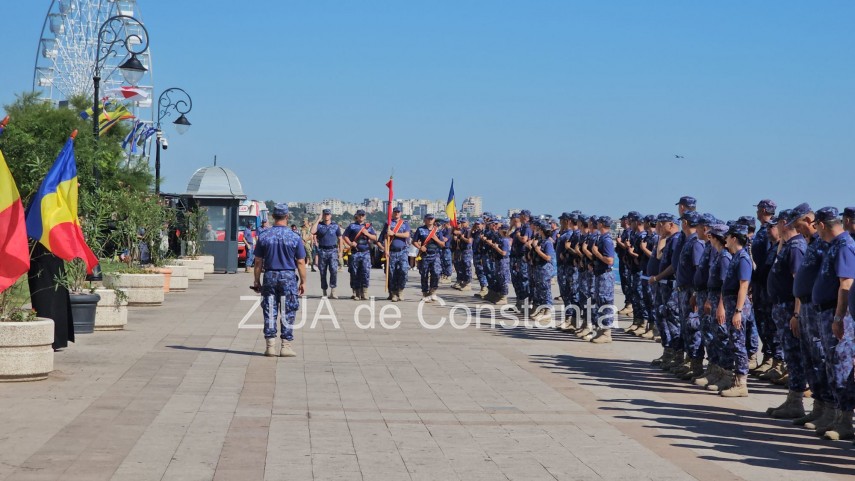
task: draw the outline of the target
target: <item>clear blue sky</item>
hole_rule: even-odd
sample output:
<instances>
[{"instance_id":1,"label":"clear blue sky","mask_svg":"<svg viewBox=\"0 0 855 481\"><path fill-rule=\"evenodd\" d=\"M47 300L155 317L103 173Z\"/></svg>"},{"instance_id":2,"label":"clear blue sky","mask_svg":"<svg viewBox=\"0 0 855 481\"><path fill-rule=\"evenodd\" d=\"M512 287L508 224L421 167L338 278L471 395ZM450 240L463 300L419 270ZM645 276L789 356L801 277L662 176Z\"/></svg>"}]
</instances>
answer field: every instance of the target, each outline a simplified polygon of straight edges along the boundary
<instances>
[{"instance_id":1,"label":"clear blue sky","mask_svg":"<svg viewBox=\"0 0 855 481\"><path fill-rule=\"evenodd\" d=\"M444 198L453 175L458 199L471 194L484 195L486 209L501 212L513 206L553 214L578 208L588 213L617 215L633 208L646 213L672 210L679 195L696 195L700 209L727 218L751 212L756 201L767 196L787 207L806 200L815 205L852 205L855 144L855 1L598 1L256 1L248 2L139 0L151 36L157 89L180 85L193 95L192 130L182 138L167 128L171 148L164 155L165 191L183 191L195 168L211 164L213 156L237 172L250 198L284 200L383 197L389 173L394 167L397 197ZM0 103L12 102L14 94L30 88L35 50L48 0L0 2L2 61Z\"/></svg>"}]
</instances>

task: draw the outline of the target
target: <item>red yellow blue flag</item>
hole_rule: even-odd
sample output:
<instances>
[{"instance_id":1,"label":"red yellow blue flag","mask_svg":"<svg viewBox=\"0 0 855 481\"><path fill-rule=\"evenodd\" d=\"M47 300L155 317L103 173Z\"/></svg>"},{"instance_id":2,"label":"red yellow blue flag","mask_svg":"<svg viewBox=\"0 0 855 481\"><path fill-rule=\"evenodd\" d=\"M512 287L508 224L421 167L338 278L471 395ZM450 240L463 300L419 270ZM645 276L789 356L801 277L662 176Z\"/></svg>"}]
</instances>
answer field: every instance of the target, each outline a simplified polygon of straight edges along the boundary
<instances>
[{"instance_id":1,"label":"red yellow blue flag","mask_svg":"<svg viewBox=\"0 0 855 481\"><path fill-rule=\"evenodd\" d=\"M66 143L41 185L36 195L28 206L26 216L26 229L29 237L39 242L59 258L69 261L79 257L85 261L89 274L99 261L85 242L78 216L78 179L73 144L76 131Z\"/></svg>"},{"instance_id":2,"label":"red yellow blue flag","mask_svg":"<svg viewBox=\"0 0 855 481\"><path fill-rule=\"evenodd\" d=\"M457 228L458 224L457 221L454 188L454 183L452 178L451 186L447 202L446 209L446 214L449 220L450 225L454 228Z\"/></svg>"},{"instance_id":3,"label":"red yellow blue flag","mask_svg":"<svg viewBox=\"0 0 855 481\"><path fill-rule=\"evenodd\" d=\"M0 293L11 286L24 274L29 270L30 259L24 215L24 210L17 187L2 153L0 151L0 259ZM1 134L9 117L0 124L0 132Z\"/></svg>"}]
</instances>

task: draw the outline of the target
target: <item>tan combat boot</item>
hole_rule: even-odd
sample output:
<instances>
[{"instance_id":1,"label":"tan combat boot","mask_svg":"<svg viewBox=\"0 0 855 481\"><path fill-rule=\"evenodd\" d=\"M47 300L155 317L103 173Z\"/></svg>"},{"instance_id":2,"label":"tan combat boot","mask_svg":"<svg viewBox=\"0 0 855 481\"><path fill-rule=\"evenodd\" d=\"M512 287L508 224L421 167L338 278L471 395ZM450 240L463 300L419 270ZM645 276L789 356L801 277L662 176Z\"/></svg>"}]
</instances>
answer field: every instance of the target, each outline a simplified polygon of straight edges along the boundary
<instances>
[{"instance_id":1,"label":"tan combat boot","mask_svg":"<svg viewBox=\"0 0 855 481\"><path fill-rule=\"evenodd\" d=\"M836 417L838 412L833 405L826 405L820 417L810 422L804 424L805 428L815 430L817 434L822 435L830 429Z\"/></svg>"},{"instance_id":2,"label":"tan combat boot","mask_svg":"<svg viewBox=\"0 0 855 481\"><path fill-rule=\"evenodd\" d=\"M507 297L503 295L501 295L494 303L497 305L506 305L507 303Z\"/></svg>"},{"instance_id":3,"label":"tan combat boot","mask_svg":"<svg viewBox=\"0 0 855 481\"><path fill-rule=\"evenodd\" d=\"M783 364L781 360L773 359L772 365L769 369L764 372L760 373L758 376L759 379L767 381L773 381L773 382L783 376Z\"/></svg>"},{"instance_id":4,"label":"tan combat boot","mask_svg":"<svg viewBox=\"0 0 855 481\"><path fill-rule=\"evenodd\" d=\"M264 353L265 356L270 357L274 357L276 354L275 350L276 346L276 338L268 338L270 339L266 339L266 349Z\"/></svg>"},{"instance_id":5,"label":"tan combat boot","mask_svg":"<svg viewBox=\"0 0 855 481\"><path fill-rule=\"evenodd\" d=\"M826 431L824 434L825 439L834 440L847 440L855 438L855 432L852 425L853 417L853 412L851 411L839 411L838 414L837 419L830 430Z\"/></svg>"},{"instance_id":6,"label":"tan combat boot","mask_svg":"<svg viewBox=\"0 0 855 481\"><path fill-rule=\"evenodd\" d=\"M281 348L279 354L280 357L296 357L296 352L292 348L290 342L283 339Z\"/></svg>"},{"instance_id":7,"label":"tan combat boot","mask_svg":"<svg viewBox=\"0 0 855 481\"><path fill-rule=\"evenodd\" d=\"M487 295L489 291L487 287L485 286L480 288L482 289L477 293L474 294L474 297L482 298L482 299Z\"/></svg>"},{"instance_id":8,"label":"tan combat boot","mask_svg":"<svg viewBox=\"0 0 855 481\"><path fill-rule=\"evenodd\" d=\"M827 408L826 404L822 401L818 399L814 399L812 411L804 416L793 420L794 425L804 426L808 423L815 421L821 417L824 412Z\"/></svg>"},{"instance_id":9,"label":"tan combat boot","mask_svg":"<svg viewBox=\"0 0 855 481\"><path fill-rule=\"evenodd\" d=\"M723 397L748 397L747 375L736 375L734 378L734 382L732 386L728 389L721 391L720 395Z\"/></svg>"},{"instance_id":10,"label":"tan combat boot","mask_svg":"<svg viewBox=\"0 0 855 481\"><path fill-rule=\"evenodd\" d=\"M592 332L590 328L586 323L585 325L583 325L581 330L577 331L577 333L575 334L577 338L582 339L590 333Z\"/></svg>"},{"instance_id":11,"label":"tan combat boot","mask_svg":"<svg viewBox=\"0 0 855 481\"><path fill-rule=\"evenodd\" d=\"M611 343L612 341L611 329L603 329L593 338L592 338L590 342L596 344L600 344Z\"/></svg>"},{"instance_id":12,"label":"tan combat boot","mask_svg":"<svg viewBox=\"0 0 855 481\"><path fill-rule=\"evenodd\" d=\"M632 333L639 329L641 329L643 321L635 320L634 320L632 324L623 331L626 333Z\"/></svg>"},{"instance_id":13,"label":"tan combat boot","mask_svg":"<svg viewBox=\"0 0 855 481\"><path fill-rule=\"evenodd\" d=\"M712 391L721 391L729 389L733 386L734 382L734 372L727 370L722 370L721 376L719 378L714 384L708 384L706 387L707 390Z\"/></svg>"},{"instance_id":14,"label":"tan combat boot","mask_svg":"<svg viewBox=\"0 0 855 481\"><path fill-rule=\"evenodd\" d=\"M359 294L360 292L360 300L368 300L367 288L361 288Z\"/></svg>"},{"instance_id":15,"label":"tan combat boot","mask_svg":"<svg viewBox=\"0 0 855 481\"><path fill-rule=\"evenodd\" d=\"M459 290L465 292L471 291L471 287L469 283L465 283L467 284L461 284L458 289Z\"/></svg>"},{"instance_id":16,"label":"tan combat boot","mask_svg":"<svg viewBox=\"0 0 855 481\"><path fill-rule=\"evenodd\" d=\"M700 387L705 387L710 384L715 382L719 376L719 370L718 366L712 363L709 363L706 372L701 376L693 379L693 384Z\"/></svg>"},{"instance_id":17,"label":"tan combat boot","mask_svg":"<svg viewBox=\"0 0 855 481\"><path fill-rule=\"evenodd\" d=\"M691 370L681 376L681 380L693 381L704 376L705 372L703 364L703 358L698 359L691 359Z\"/></svg>"},{"instance_id":18,"label":"tan combat boot","mask_svg":"<svg viewBox=\"0 0 855 481\"><path fill-rule=\"evenodd\" d=\"M654 332L653 328L652 323L648 323L646 329L643 333L639 334L637 333L635 334L644 339L653 339L654 337Z\"/></svg>"},{"instance_id":19,"label":"tan combat boot","mask_svg":"<svg viewBox=\"0 0 855 481\"><path fill-rule=\"evenodd\" d=\"M330 291L329 299L334 299L332 300L338 299L338 298L335 292L335 288L331 288Z\"/></svg>"},{"instance_id":20,"label":"tan combat boot","mask_svg":"<svg viewBox=\"0 0 855 481\"><path fill-rule=\"evenodd\" d=\"M764 357L762 363L757 366L753 369L749 369L749 373L750 372L755 375L759 375L767 371L772 368L774 361L772 356ZM756 354L755 359L756 361Z\"/></svg>"},{"instance_id":21,"label":"tan combat boot","mask_svg":"<svg viewBox=\"0 0 855 481\"><path fill-rule=\"evenodd\" d=\"M789 391L785 402L777 408L769 408L766 413L776 419L795 419L805 417L805 412L803 403L804 393L801 392Z\"/></svg>"}]
</instances>

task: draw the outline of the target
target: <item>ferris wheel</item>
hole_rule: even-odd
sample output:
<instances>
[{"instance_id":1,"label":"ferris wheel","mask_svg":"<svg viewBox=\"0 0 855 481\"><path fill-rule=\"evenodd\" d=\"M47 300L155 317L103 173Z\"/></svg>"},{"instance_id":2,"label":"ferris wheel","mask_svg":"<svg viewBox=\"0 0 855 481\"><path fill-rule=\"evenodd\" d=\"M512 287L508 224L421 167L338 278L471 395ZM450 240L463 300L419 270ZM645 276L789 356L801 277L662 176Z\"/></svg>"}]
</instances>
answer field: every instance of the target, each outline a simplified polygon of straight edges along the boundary
<instances>
[{"instance_id":1,"label":"ferris wheel","mask_svg":"<svg viewBox=\"0 0 855 481\"><path fill-rule=\"evenodd\" d=\"M44 21L36 55L33 80L33 91L41 94L42 98L56 104L66 101L77 94L92 98L94 93L93 72L98 55L96 51L100 27L110 18L119 15L125 16L120 20L121 35L128 37L129 43L147 41L143 26L127 18L133 17L141 22L142 17L136 0L52 0ZM118 67L128 58L117 55L109 57L100 72L100 97L114 98L126 105L133 115L141 121L151 124L153 120L152 96L153 84L151 49L146 49L138 58L146 70L138 84L132 87L122 85L123 79ZM127 93L133 90L133 95Z\"/></svg>"}]
</instances>

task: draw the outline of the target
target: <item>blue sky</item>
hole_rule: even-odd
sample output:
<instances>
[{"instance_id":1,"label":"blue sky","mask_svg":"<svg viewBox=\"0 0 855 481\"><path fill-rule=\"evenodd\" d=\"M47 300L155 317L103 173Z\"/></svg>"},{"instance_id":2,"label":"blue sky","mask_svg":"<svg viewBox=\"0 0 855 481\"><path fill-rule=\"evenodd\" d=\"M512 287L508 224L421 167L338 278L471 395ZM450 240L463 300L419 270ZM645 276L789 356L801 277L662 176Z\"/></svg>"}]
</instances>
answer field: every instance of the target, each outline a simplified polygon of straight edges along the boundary
<instances>
[{"instance_id":1,"label":"blue sky","mask_svg":"<svg viewBox=\"0 0 855 481\"><path fill-rule=\"evenodd\" d=\"M141 0L142 16L151 34L156 89L181 86L193 95L192 130L181 138L167 127L170 147L163 157L164 191L183 191L192 173L218 155L220 164L236 170L249 197L284 201L383 197L389 173L394 167L397 197L445 198L453 175L458 198L480 193L487 209L500 212L513 207L554 214L578 208L588 213L617 215L631 209L647 212L673 211L680 194L697 196L700 209L727 218L751 212L756 201L767 196L788 207L806 200L815 205L853 205L852 158L855 151L855 29L855 2L845 0L817 2L671 1L330 1L176 2ZM0 104L31 87L33 59L48 0L0 2L2 60Z\"/></svg>"}]
</instances>

